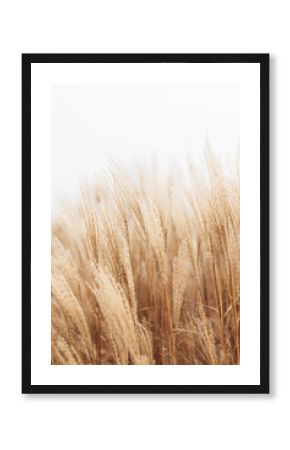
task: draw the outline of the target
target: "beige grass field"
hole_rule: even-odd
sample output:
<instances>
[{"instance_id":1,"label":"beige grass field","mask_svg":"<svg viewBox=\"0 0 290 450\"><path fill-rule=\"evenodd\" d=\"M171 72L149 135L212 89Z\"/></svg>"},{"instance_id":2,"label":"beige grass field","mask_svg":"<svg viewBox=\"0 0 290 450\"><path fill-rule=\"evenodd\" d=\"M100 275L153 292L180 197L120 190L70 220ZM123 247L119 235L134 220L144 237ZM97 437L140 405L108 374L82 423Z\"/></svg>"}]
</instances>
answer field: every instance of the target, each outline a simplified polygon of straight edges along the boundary
<instances>
[{"instance_id":1,"label":"beige grass field","mask_svg":"<svg viewBox=\"0 0 290 450\"><path fill-rule=\"evenodd\" d=\"M186 162L187 170L186 176L177 168L173 173L161 176L148 167L136 171L135 176L121 170L113 163L99 181L83 183L81 202L67 208L52 222L52 364L98 364L198 365L239 364L240 348L240 292L240 258L239 172L230 177L226 176L216 157L207 148L205 161L207 173L199 171L190 158Z\"/></svg>"}]
</instances>

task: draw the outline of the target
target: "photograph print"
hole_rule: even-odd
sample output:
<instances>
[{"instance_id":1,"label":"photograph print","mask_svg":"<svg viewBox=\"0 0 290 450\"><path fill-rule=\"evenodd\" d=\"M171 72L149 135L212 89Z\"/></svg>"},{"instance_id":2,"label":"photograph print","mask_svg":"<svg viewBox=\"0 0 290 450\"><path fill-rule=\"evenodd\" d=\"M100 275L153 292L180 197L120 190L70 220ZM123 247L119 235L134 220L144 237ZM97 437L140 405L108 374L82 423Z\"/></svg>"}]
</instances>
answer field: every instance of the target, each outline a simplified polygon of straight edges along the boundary
<instances>
[{"instance_id":1,"label":"photograph print","mask_svg":"<svg viewBox=\"0 0 290 450\"><path fill-rule=\"evenodd\" d=\"M23 55L23 114L31 113L29 118L23 116L24 127L30 127L31 137L23 133L23 152L31 152L31 199L31 254L31 298L23 297L23 388L23 392L117 392L123 393L268 392L268 375L267 280L259 277L267 267L267 222L262 243L261 215L268 209L267 186L267 98L268 55ZM263 246L265 261L260 259Z\"/></svg>"}]
</instances>

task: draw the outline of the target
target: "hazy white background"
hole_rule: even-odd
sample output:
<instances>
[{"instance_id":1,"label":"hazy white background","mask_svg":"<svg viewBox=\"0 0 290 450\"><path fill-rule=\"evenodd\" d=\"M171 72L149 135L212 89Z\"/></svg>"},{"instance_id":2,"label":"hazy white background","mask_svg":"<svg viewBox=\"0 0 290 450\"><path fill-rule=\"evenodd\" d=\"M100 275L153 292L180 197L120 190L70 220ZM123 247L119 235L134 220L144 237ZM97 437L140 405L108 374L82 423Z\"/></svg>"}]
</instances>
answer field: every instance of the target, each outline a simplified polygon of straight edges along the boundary
<instances>
[{"instance_id":1,"label":"hazy white background","mask_svg":"<svg viewBox=\"0 0 290 450\"><path fill-rule=\"evenodd\" d=\"M158 164L161 170L183 159L187 152L193 155L201 155L207 138L211 143L214 150L224 161L231 160L237 153L239 142L239 84L135 84L61 84L52 86L52 213L58 213L62 199L77 197L82 179L87 176L100 176L108 164L108 156L129 169L134 169L134 163L144 164L151 161Z\"/></svg>"},{"instance_id":2,"label":"hazy white background","mask_svg":"<svg viewBox=\"0 0 290 450\"><path fill-rule=\"evenodd\" d=\"M56 450L105 449L161 449L172 450L197 447L201 450L230 450L288 448L289 444L290 361L289 356L290 327L289 276L290 222L289 199L290 185L289 118L290 80L289 37L289 1L242 0L204 0L200 2L184 0L148 0L144 3L133 0L82 1L54 0L47 2L36 0L1 2L1 24L0 31L1 53L0 89L1 203L1 316L0 338L1 346L1 429L0 441L2 449ZM225 395L167 396L21 395L21 118L21 52L271 52L271 220L271 368L271 395Z\"/></svg>"}]
</instances>

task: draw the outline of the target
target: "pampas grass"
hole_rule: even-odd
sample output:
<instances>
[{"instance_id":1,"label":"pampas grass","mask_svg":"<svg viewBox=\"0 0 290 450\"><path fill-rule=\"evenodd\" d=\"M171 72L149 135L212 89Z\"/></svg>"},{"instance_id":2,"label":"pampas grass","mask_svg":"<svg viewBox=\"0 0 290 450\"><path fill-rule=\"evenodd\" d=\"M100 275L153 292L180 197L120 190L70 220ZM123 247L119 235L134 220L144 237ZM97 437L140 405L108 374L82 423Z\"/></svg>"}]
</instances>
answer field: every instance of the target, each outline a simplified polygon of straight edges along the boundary
<instances>
[{"instance_id":1,"label":"pampas grass","mask_svg":"<svg viewBox=\"0 0 290 450\"><path fill-rule=\"evenodd\" d=\"M108 174L95 184L87 182L83 185L81 203L68 208L52 222L52 364L164 364L239 364L240 353L239 274L239 175L228 178L212 151L206 150L206 171L199 171L191 159L186 162L186 174L176 169L173 175L159 176L147 167L131 176L123 172L111 161Z\"/></svg>"}]
</instances>

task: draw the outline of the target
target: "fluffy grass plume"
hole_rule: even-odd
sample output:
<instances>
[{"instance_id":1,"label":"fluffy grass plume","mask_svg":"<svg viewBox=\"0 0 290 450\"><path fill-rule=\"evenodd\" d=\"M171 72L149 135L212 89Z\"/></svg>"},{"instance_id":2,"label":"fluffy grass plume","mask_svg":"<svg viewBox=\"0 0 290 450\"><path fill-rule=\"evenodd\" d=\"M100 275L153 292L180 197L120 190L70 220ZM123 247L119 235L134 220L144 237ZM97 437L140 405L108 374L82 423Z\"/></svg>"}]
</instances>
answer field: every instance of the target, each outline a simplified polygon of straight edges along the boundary
<instances>
[{"instance_id":1,"label":"fluffy grass plume","mask_svg":"<svg viewBox=\"0 0 290 450\"><path fill-rule=\"evenodd\" d=\"M137 171L133 176L120 170L111 162L108 174L100 182L83 184L81 203L67 208L52 222L52 364L133 364L184 365L239 364L240 346L239 234L240 230L239 199L239 178L238 169L235 177L227 177L217 159L208 148L206 155L206 171L199 171L189 158L186 164L187 174L175 171L173 175L160 176L147 168Z\"/></svg>"}]
</instances>

